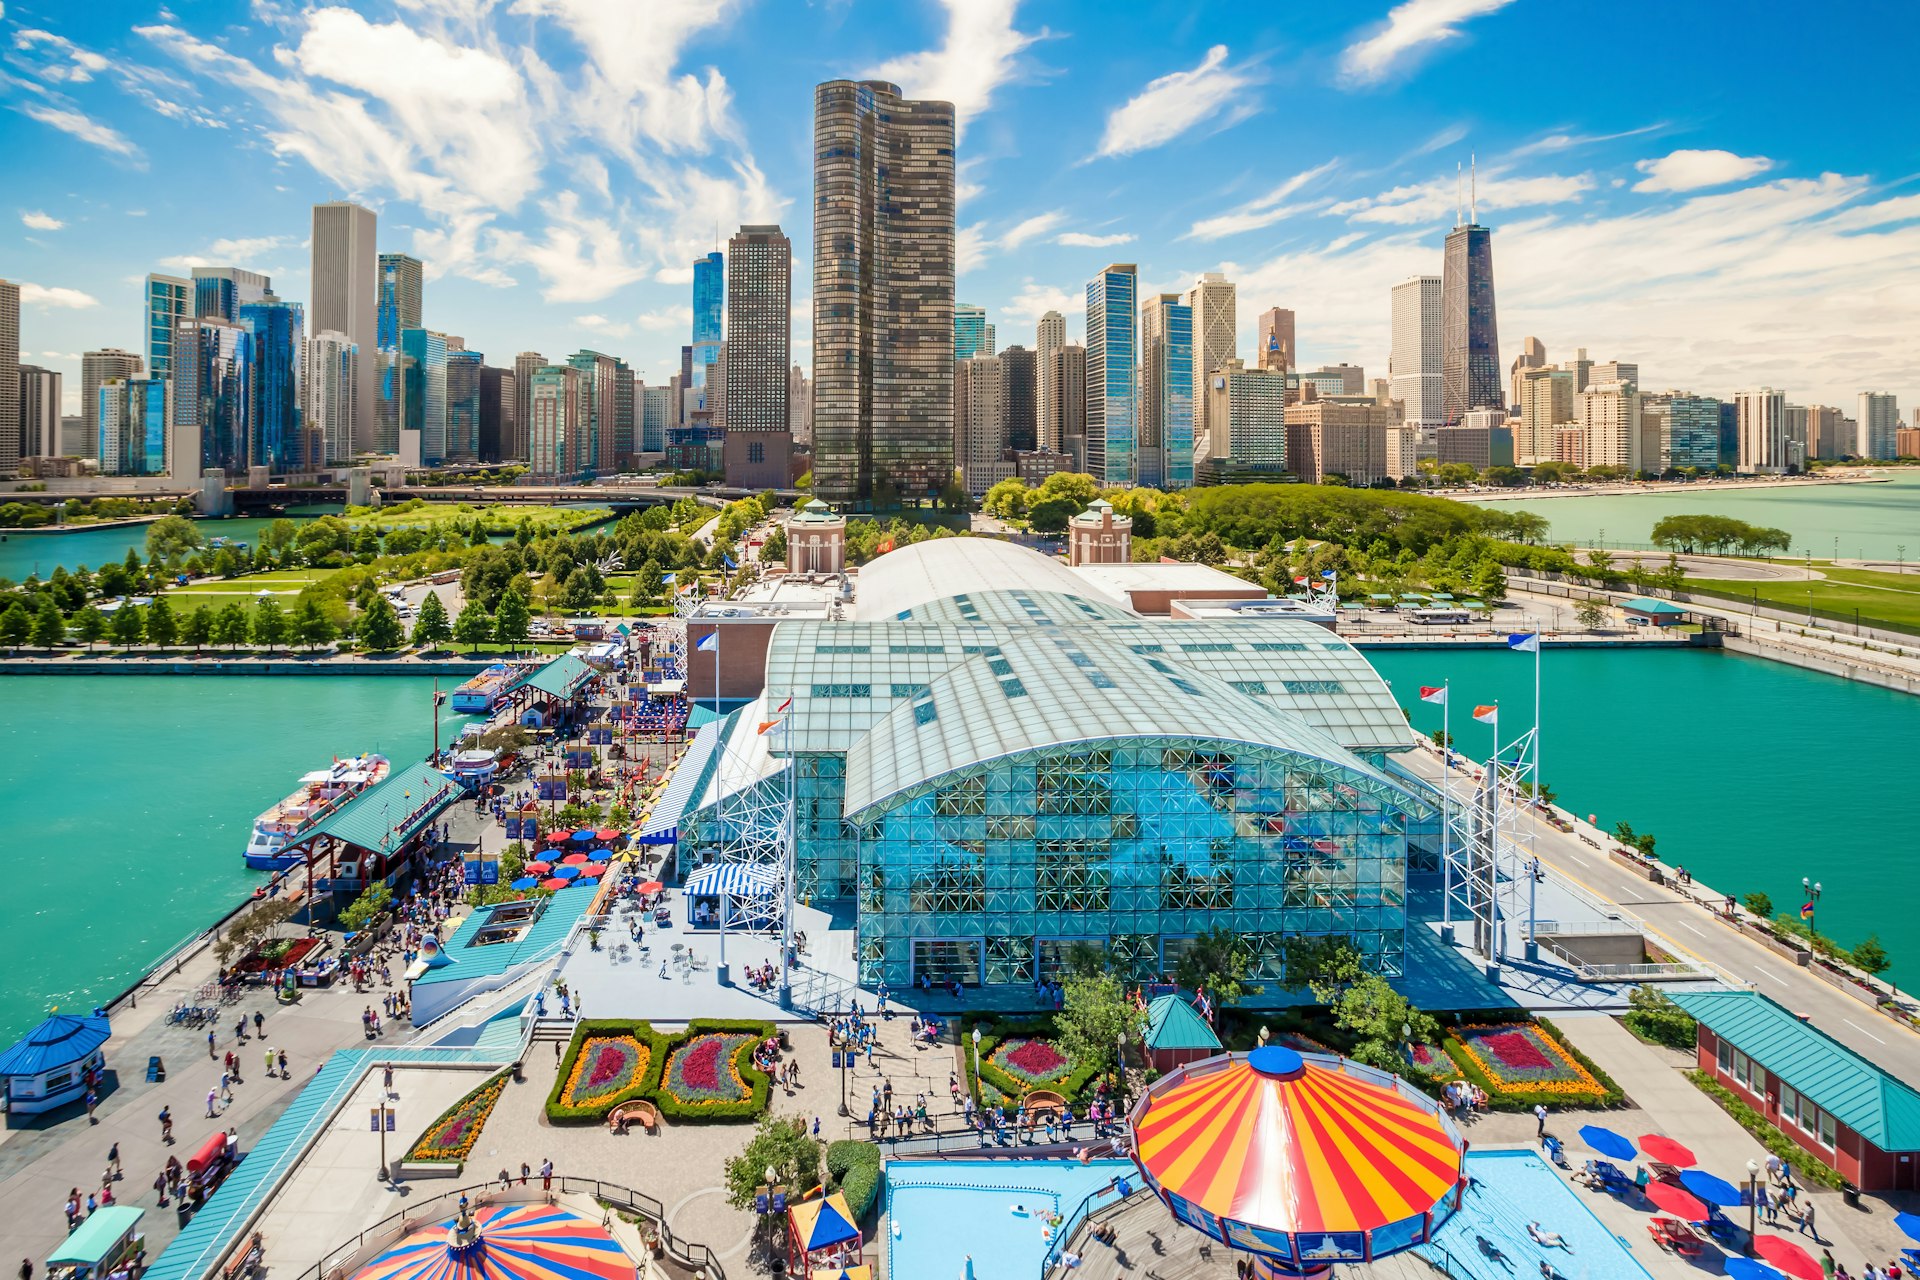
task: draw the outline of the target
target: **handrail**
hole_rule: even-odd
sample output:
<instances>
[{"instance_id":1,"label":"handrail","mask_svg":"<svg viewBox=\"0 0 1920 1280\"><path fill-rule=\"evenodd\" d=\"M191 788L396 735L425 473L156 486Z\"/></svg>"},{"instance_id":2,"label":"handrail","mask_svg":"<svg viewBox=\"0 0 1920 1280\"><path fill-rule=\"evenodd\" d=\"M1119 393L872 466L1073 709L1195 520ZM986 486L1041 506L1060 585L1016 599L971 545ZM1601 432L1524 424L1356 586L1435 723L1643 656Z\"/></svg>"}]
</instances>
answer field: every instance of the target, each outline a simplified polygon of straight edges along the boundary
<instances>
[{"instance_id":1,"label":"handrail","mask_svg":"<svg viewBox=\"0 0 1920 1280\"><path fill-rule=\"evenodd\" d=\"M1115 1180L1087 1194L1056 1230L1041 1263L1039 1274L1040 1280L1044 1280L1083 1229L1090 1225L1096 1213L1104 1213L1142 1198L1152 1198L1153 1192L1144 1185L1132 1187L1126 1196L1114 1199L1111 1204L1095 1204L1100 1200L1117 1192L1120 1179Z\"/></svg>"}]
</instances>

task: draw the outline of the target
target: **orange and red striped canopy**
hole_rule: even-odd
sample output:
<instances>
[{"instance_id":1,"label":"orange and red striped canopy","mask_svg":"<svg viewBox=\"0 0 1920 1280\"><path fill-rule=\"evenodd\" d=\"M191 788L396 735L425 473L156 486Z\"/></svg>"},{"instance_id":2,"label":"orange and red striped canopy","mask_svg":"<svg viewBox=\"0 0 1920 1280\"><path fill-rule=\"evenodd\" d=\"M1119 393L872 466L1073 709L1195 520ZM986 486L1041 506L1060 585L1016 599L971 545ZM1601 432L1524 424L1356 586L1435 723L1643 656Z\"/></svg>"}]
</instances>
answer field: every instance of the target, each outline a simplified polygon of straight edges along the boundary
<instances>
[{"instance_id":1,"label":"orange and red striped canopy","mask_svg":"<svg viewBox=\"0 0 1920 1280\"><path fill-rule=\"evenodd\" d=\"M1368 1231L1426 1215L1451 1194L1461 1174L1463 1148L1436 1108L1327 1059L1306 1060L1289 1050L1271 1047L1213 1069L1203 1062L1174 1075L1152 1091L1133 1117L1136 1159L1151 1182L1213 1215L1273 1232L1298 1233Z\"/></svg>"}]
</instances>

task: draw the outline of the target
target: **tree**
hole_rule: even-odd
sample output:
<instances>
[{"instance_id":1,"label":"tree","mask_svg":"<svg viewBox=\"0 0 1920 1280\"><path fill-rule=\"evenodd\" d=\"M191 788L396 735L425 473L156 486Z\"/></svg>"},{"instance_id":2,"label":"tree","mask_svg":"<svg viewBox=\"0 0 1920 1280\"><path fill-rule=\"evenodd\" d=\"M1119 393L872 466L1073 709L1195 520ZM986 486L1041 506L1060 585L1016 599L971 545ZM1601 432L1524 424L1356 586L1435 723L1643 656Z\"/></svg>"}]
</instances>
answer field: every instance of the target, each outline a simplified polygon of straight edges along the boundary
<instances>
[{"instance_id":1,"label":"tree","mask_svg":"<svg viewBox=\"0 0 1920 1280\"><path fill-rule=\"evenodd\" d=\"M516 584L501 595L495 615L495 638L503 646L510 648L523 644L526 640L531 619L531 605L526 593Z\"/></svg>"},{"instance_id":2,"label":"tree","mask_svg":"<svg viewBox=\"0 0 1920 1280\"><path fill-rule=\"evenodd\" d=\"M784 528L776 528L763 542L759 556L760 561L765 564L780 564L785 562L788 553L787 536Z\"/></svg>"},{"instance_id":3,"label":"tree","mask_svg":"<svg viewBox=\"0 0 1920 1280\"><path fill-rule=\"evenodd\" d=\"M265 646L270 653L289 638L289 627L287 614L281 605L271 596L262 596L257 604L252 621L252 634L256 643Z\"/></svg>"},{"instance_id":4,"label":"tree","mask_svg":"<svg viewBox=\"0 0 1920 1280\"><path fill-rule=\"evenodd\" d=\"M1622 821L1617 823L1613 833L1615 839L1621 844L1638 851L1642 856L1650 859L1654 857L1657 839L1651 834L1637 833L1629 823Z\"/></svg>"},{"instance_id":5,"label":"tree","mask_svg":"<svg viewBox=\"0 0 1920 1280\"><path fill-rule=\"evenodd\" d=\"M214 614L212 610L202 607L190 611L184 614L180 630L182 642L192 645L196 654L210 641L213 629Z\"/></svg>"},{"instance_id":6,"label":"tree","mask_svg":"<svg viewBox=\"0 0 1920 1280\"><path fill-rule=\"evenodd\" d=\"M1140 1013L1129 1000L1119 979L1110 973L1071 974L1065 979L1063 1007L1056 1017L1056 1028L1062 1044L1073 1058L1083 1062L1114 1061L1117 1076L1124 1065L1119 1059L1117 1045L1125 1037L1138 1035L1141 1029Z\"/></svg>"},{"instance_id":7,"label":"tree","mask_svg":"<svg viewBox=\"0 0 1920 1280\"><path fill-rule=\"evenodd\" d=\"M213 620L212 635L215 644L231 648L247 644L252 636L252 620L246 608L237 600L223 606Z\"/></svg>"},{"instance_id":8,"label":"tree","mask_svg":"<svg viewBox=\"0 0 1920 1280\"><path fill-rule=\"evenodd\" d=\"M754 1134L741 1153L726 1160L724 1170L729 1203L739 1209L752 1208L758 1189L766 1184L766 1170L774 1170L776 1185L785 1185L790 1199L797 1199L820 1183L821 1143L810 1136L804 1118L768 1114L761 1116Z\"/></svg>"},{"instance_id":9,"label":"tree","mask_svg":"<svg viewBox=\"0 0 1920 1280\"><path fill-rule=\"evenodd\" d=\"M43 595L32 621L31 632L32 643L36 646L47 650L50 655L55 646L66 640L66 626L63 618L50 596Z\"/></svg>"},{"instance_id":10,"label":"tree","mask_svg":"<svg viewBox=\"0 0 1920 1280\"><path fill-rule=\"evenodd\" d=\"M453 625L451 634L454 641L467 646L469 653L478 646L491 640L494 632L494 622L484 609L475 602L469 600L463 607Z\"/></svg>"},{"instance_id":11,"label":"tree","mask_svg":"<svg viewBox=\"0 0 1920 1280\"><path fill-rule=\"evenodd\" d=\"M1282 965L1287 987L1292 990L1306 989L1321 1003L1331 1005L1345 989L1360 978L1365 971L1361 956L1346 938L1323 936L1311 937L1289 936L1282 941Z\"/></svg>"},{"instance_id":12,"label":"tree","mask_svg":"<svg viewBox=\"0 0 1920 1280\"><path fill-rule=\"evenodd\" d=\"M1608 614L1607 606L1600 600L1595 598L1587 598L1579 601L1575 607L1575 614L1582 627L1588 630L1600 630L1607 620Z\"/></svg>"},{"instance_id":13,"label":"tree","mask_svg":"<svg viewBox=\"0 0 1920 1280\"><path fill-rule=\"evenodd\" d=\"M381 883L375 883L368 886L338 917L338 924L344 931L357 932L367 927L392 904L393 894L389 887Z\"/></svg>"},{"instance_id":14,"label":"tree","mask_svg":"<svg viewBox=\"0 0 1920 1280\"><path fill-rule=\"evenodd\" d=\"M1629 1010L1624 1020L1628 1028L1641 1038L1676 1049L1691 1051L1695 1048L1697 1036L1697 1021L1663 993L1650 986L1640 986L1629 994Z\"/></svg>"},{"instance_id":15,"label":"tree","mask_svg":"<svg viewBox=\"0 0 1920 1280\"><path fill-rule=\"evenodd\" d=\"M130 603L123 601L121 605L111 616L109 627L112 638L116 644L129 648L141 642L145 631L143 611Z\"/></svg>"},{"instance_id":16,"label":"tree","mask_svg":"<svg viewBox=\"0 0 1920 1280\"><path fill-rule=\"evenodd\" d=\"M1010 477L996 483L988 489L982 500L981 509L987 514L1002 520L1015 520L1023 518L1027 513L1030 491L1025 482L1016 477Z\"/></svg>"},{"instance_id":17,"label":"tree","mask_svg":"<svg viewBox=\"0 0 1920 1280\"><path fill-rule=\"evenodd\" d=\"M148 642L157 648L164 649L176 643L179 632L179 620L165 596L157 596L147 610L146 631Z\"/></svg>"},{"instance_id":18,"label":"tree","mask_svg":"<svg viewBox=\"0 0 1920 1280\"><path fill-rule=\"evenodd\" d=\"M396 611L390 601L383 595L376 594L366 607L358 625L358 635L362 649L372 652L387 652L397 649L404 643L405 635Z\"/></svg>"},{"instance_id":19,"label":"tree","mask_svg":"<svg viewBox=\"0 0 1920 1280\"><path fill-rule=\"evenodd\" d=\"M107 617L89 603L74 615L73 622L75 633L90 649L107 634Z\"/></svg>"},{"instance_id":20,"label":"tree","mask_svg":"<svg viewBox=\"0 0 1920 1280\"><path fill-rule=\"evenodd\" d=\"M1892 961L1878 939L1877 934L1870 936L1852 948L1848 956L1854 966L1872 975L1878 975L1890 967Z\"/></svg>"},{"instance_id":21,"label":"tree","mask_svg":"<svg viewBox=\"0 0 1920 1280\"><path fill-rule=\"evenodd\" d=\"M146 547L149 558L164 563L169 563L198 549L204 542L198 527L193 521L176 515L163 517L147 528Z\"/></svg>"},{"instance_id":22,"label":"tree","mask_svg":"<svg viewBox=\"0 0 1920 1280\"><path fill-rule=\"evenodd\" d=\"M1180 957L1174 973L1175 982L1197 992L1206 989L1216 1007L1232 1005L1248 995L1259 993L1264 988L1247 982L1251 964L1246 949L1234 931L1222 927L1207 930L1197 935Z\"/></svg>"},{"instance_id":23,"label":"tree","mask_svg":"<svg viewBox=\"0 0 1920 1280\"><path fill-rule=\"evenodd\" d=\"M1440 1035L1438 1022L1398 993L1379 974L1365 973L1339 993L1329 1007L1334 1023L1352 1037L1351 1058L1389 1072L1403 1072L1408 1064L1407 1045L1414 1043L1436 1043Z\"/></svg>"},{"instance_id":24,"label":"tree","mask_svg":"<svg viewBox=\"0 0 1920 1280\"><path fill-rule=\"evenodd\" d=\"M1063 531L1071 517L1083 508L1071 498L1061 496L1038 498L1028 506L1028 519L1030 527L1036 532L1051 533Z\"/></svg>"},{"instance_id":25,"label":"tree","mask_svg":"<svg viewBox=\"0 0 1920 1280\"><path fill-rule=\"evenodd\" d=\"M634 574L629 598L633 605L643 607L657 604L664 582L664 574L659 561L649 557Z\"/></svg>"},{"instance_id":26,"label":"tree","mask_svg":"<svg viewBox=\"0 0 1920 1280\"><path fill-rule=\"evenodd\" d=\"M437 647L452 638L452 629L444 605L437 592L429 590L423 598L411 639L415 646Z\"/></svg>"},{"instance_id":27,"label":"tree","mask_svg":"<svg viewBox=\"0 0 1920 1280\"><path fill-rule=\"evenodd\" d=\"M9 651L16 650L28 641L33 629L33 618L19 601L15 599L0 616L0 643L4 643Z\"/></svg>"},{"instance_id":28,"label":"tree","mask_svg":"<svg viewBox=\"0 0 1920 1280\"><path fill-rule=\"evenodd\" d=\"M295 609L292 620L292 634L301 645L311 648L325 646L336 638L336 629L319 601L311 596L300 600Z\"/></svg>"},{"instance_id":29,"label":"tree","mask_svg":"<svg viewBox=\"0 0 1920 1280\"><path fill-rule=\"evenodd\" d=\"M1746 893L1742 901L1746 909L1763 920L1770 920L1774 914L1774 905L1769 895L1759 891Z\"/></svg>"}]
</instances>

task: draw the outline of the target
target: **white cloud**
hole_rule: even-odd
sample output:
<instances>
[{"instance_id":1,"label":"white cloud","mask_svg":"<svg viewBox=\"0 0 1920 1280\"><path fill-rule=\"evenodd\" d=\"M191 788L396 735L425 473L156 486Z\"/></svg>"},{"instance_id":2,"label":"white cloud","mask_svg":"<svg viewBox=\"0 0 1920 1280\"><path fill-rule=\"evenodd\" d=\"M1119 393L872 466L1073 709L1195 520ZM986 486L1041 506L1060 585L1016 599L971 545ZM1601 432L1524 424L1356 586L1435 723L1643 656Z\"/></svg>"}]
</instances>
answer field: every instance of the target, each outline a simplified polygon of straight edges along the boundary
<instances>
[{"instance_id":1,"label":"white cloud","mask_svg":"<svg viewBox=\"0 0 1920 1280\"><path fill-rule=\"evenodd\" d=\"M1130 233L1118 233L1103 235L1075 232L1067 232L1056 238L1055 243L1065 247L1083 247L1092 248L1109 247L1132 242L1136 237Z\"/></svg>"},{"instance_id":2,"label":"white cloud","mask_svg":"<svg viewBox=\"0 0 1920 1280\"><path fill-rule=\"evenodd\" d=\"M1023 321L1030 325L1035 324L1047 310L1057 311L1070 318L1082 314L1085 307L1085 291L1042 284L1027 278L1016 296L1004 303L998 310L1002 316Z\"/></svg>"},{"instance_id":3,"label":"white cloud","mask_svg":"<svg viewBox=\"0 0 1920 1280\"><path fill-rule=\"evenodd\" d=\"M29 117L133 163L138 168L145 168L145 160L134 143L118 130L95 120L81 112L46 104L29 102L20 108Z\"/></svg>"},{"instance_id":4,"label":"white cloud","mask_svg":"<svg viewBox=\"0 0 1920 1280\"><path fill-rule=\"evenodd\" d=\"M956 276L963 276L985 259L993 243L985 232L983 224L977 223L958 228L955 243Z\"/></svg>"},{"instance_id":5,"label":"white cloud","mask_svg":"<svg viewBox=\"0 0 1920 1280\"><path fill-rule=\"evenodd\" d=\"M90 82L96 74L106 71L111 64L106 57L77 45L64 37L41 29L24 28L14 34L14 47L28 56L33 73L48 81L74 83Z\"/></svg>"},{"instance_id":6,"label":"white cloud","mask_svg":"<svg viewBox=\"0 0 1920 1280\"><path fill-rule=\"evenodd\" d=\"M1141 92L1110 113L1096 156L1105 157L1121 156L1163 145L1226 110L1229 124L1252 113L1258 106L1243 97L1256 80L1245 68L1227 66L1228 46L1214 45L1196 68L1171 73L1153 80Z\"/></svg>"},{"instance_id":7,"label":"white cloud","mask_svg":"<svg viewBox=\"0 0 1920 1280\"><path fill-rule=\"evenodd\" d=\"M631 334L633 328L632 324L625 322L617 322L598 314L589 314L576 317L575 324L580 327L591 330L613 337L625 337Z\"/></svg>"},{"instance_id":8,"label":"white cloud","mask_svg":"<svg viewBox=\"0 0 1920 1280\"><path fill-rule=\"evenodd\" d=\"M1537 154L1555 153L1596 144L1652 133L1667 128L1665 121L1607 134L1577 134L1562 127L1505 153L1510 160Z\"/></svg>"},{"instance_id":9,"label":"white cloud","mask_svg":"<svg viewBox=\"0 0 1920 1280\"><path fill-rule=\"evenodd\" d=\"M1324 206L1325 200L1294 205L1286 204L1288 198L1334 169L1339 161L1330 160L1320 165L1292 176L1264 194L1231 212L1198 221L1186 232L1186 238L1212 240L1268 226L1305 211Z\"/></svg>"},{"instance_id":10,"label":"white cloud","mask_svg":"<svg viewBox=\"0 0 1920 1280\"><path fill-rule=\"evenodd\" d=\"M1744 157L1725 150L1682 150L1671 151L1667 156L1637 161L1635 168L1648 176L1633 186L1635 191L1650 193L1661 192L1685 192L1707 187L1725 185L1741 181L1770 169L1774 163L1765 156Z\"/></svg>"},{"instance_id":11,"label":"white cloud","mask_svg":"<svg viewBox=\"0 0 1920 1280\"><path fill-rule=\"evenodd\" d=\"M942 46L887 60L861 76L897 83L908 96L948 101L955 105L957 135L963 134L968 122L989 110L994 93L1017 75L1019 54L1048 34L1020 32L1014 25L1019 0L939 0L948 18Z\"/></svg>"},{"instance_id":12,"label":"white cloud","mask_svg":"<svg viewBox=\"0 0 1920 1280\"><path fill-rule=\"evenodd\" d=\"M22 211L21 216L22 224L33 230L48 231L60 230L66 224L59 219L40 211Z\"/></svg>"},{"instance_id":13,"label":"white cloud","mask_svg":"<svg viewBox=\"0 0 1920 1280\"><path fill-rule=\"evenodd\" d=\"M258 270L264 268L266 256L295 246L297 242L290 236L218 238L200 252L172 256L159 260L159 266L177 270L189 270L197 267L234 266Z\"/></svg>"},{"instance_id":14,"label":"white cloud","mask_svg":"<svg viewBox=\"0 0 1920 1280\"><path fill-rule=\"evenodd\" d=\"M977 156L958 159L956 166L956 203L962 205L984 194L985 190L984 184L978 179L978 172L984 165L984 159Z\"/></svg>"},{"instance_id":15,"label":"white cloud","mask_svg":"<svg viewBox=\"0 0 1920 1280\"><path fill-rule=\"evenodd\" d=\"M1360 223L1411 225L1452 220L1465 203L1486 210L1504 210L1576 202L1596 185L1590 174L1562 175L1550 174L1513 177L1504 172L1484 174L1466 183L1440 178L1421 183L1400 186L1377 195L1336 203L1327 212Z\"/></svg>"},{"instance_id":16,"label":"white cloud","mask_svg":"<svg viewBox=\"0 0 1920 1280\"><path fill-rule=\"evenodd\" d=\"M652 277L655 282L676 285L690 285L694 277L694 268L690 265L683 266L667 266L657 269Z\"/></svg>"},{"instance_id":17,"label":"white cloud","mask_svg":"<svg viewBox=\"0 0 1920 1280\"><path fill-rule=\"evenodd\" d=\"M1407 0L1390 10L1384 26L1366 38L1346 47L1340 60L1343 74L1350 82L1369 83L1380 81L1402 60L1415 55L1427 46L1461 37L1461 23L1501 10L1514 0Z\"/></svg>"},{"instance_id":18,"label":"white cloud","mask_svg":"<svg viewBox=\"0 0 1920 1280\"><path fill-rule=\"evenodd\" d=\"M636 322L641 329L652 332L691 332L692 311L690 306L664 308L644 313L636 317Z\"/></svg>"},{"instance_id":19,"label":"white cloud","mask_svg":"<svg viewBox=\"0 0 1920 1280\"><path fill-rule=\"evenodd\" d=\"M64 309L83 309L98 306L99 300L80 290L55 286L43 286L28 282L21 282L19 287L21 304Z\"/></svg>"},{"instance_id":20,"label":"white cloud","mask_svg":"<svg viewBox=\"0 0 1920 1280\"><path fill-rule=\"evenodd\" d=\"M998 238L999 247L1010 251L1031 240L1045 236L1066 222L1068 216L1062 211L1056 210L1026 218L1009 229Z\"/></svg>"},{"instance_id":21,"label":"white cloud","mask_svg":"<svg viewBox=\"0 0 1920 1280\"><path fill-rule=\"evenodd\" d=\"M506 288L517 287L518 281L508 273L495 267L479 266L460 268L457 273L461 278L493 288Z\"/></svg>"}]
</instances>

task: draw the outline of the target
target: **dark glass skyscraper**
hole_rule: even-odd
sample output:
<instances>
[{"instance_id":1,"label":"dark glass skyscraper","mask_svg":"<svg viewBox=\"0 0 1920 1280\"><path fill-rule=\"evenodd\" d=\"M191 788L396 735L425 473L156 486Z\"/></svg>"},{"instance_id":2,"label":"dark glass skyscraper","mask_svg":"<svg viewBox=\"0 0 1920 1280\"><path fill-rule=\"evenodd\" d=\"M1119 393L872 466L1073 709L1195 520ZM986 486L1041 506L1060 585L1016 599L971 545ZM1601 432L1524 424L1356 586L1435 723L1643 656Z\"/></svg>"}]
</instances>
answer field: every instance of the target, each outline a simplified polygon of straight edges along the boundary
<instances>
[{"instance_id":1,"label":"dark glass skyscraper","mask_svg":"<svg viewBox=\"0 0 1920 1280\"><path fill-rule=\"evenodd\" d=\"M390 454L399 452L403 388L399 354L401 332L423 326L423 263L405 254L379 254L375 315L375 350L372 357L374 422L371 447L373 451Z\"/></svg>"},{"instance_id":2,"label":"dark glass skyscraper","mask_svg":"<svg viewBox=\"0 0 1920 1280\"><path fill-rule=\"evenodd\" d=\"M1457 227L1446 237L1442 281L1442 366L1447 424L1457 424L1470 409L1506 406L1498 341L1490 229L1471 221Z\"/></svg>"},{"instance_id":3,"label":"dark glass skyscraper","mask_svg":"<svg viewBox=\"0 0 1920 1280\"><path fill-rule=\"evenodd\" d=\"M250 397L248 465L268 467L274 475L304 470L311 463L302 425L300 394L305 347L303 307L268 294L264 299L239 307L239 323L250 333L252 357Z\"/></svg>"},{"instance_id":4,"label":"dark glass skyscraper","mask_svg":"<svg viewBox=\"0 0 1920 1280\"><path fill-rule=\"evenodd\" d=\"M693 318L691 360L692 385L702 396L700 404L707 407L705 396L708 365L716 364L722 339L725 296L724 262L722 253L717 250L695 261L693 285Z\"/></svg>"}]
</instances>

